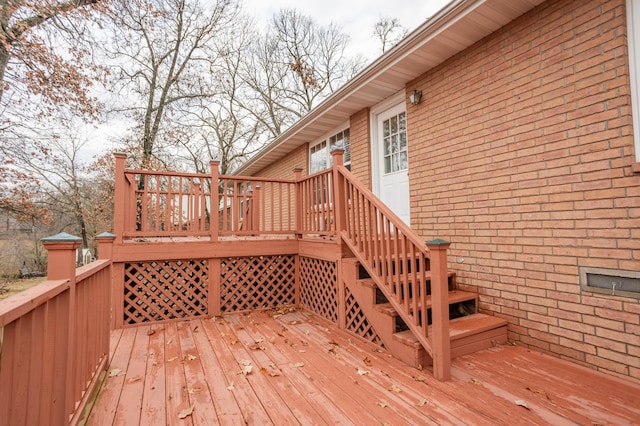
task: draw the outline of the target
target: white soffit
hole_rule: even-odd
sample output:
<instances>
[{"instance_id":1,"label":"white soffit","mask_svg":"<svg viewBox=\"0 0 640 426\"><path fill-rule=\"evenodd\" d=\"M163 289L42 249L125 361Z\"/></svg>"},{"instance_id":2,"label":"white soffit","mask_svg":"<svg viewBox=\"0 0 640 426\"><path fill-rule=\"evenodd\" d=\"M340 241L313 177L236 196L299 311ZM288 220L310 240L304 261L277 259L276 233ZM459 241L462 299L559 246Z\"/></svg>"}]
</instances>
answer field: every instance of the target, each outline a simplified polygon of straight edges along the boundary
<instances>
[{"instance_id":1,"label":"white soffit","mask_svg":"<svg viewBox=\"0 0 640 426\"><path fill-rule=\"evenodd\" d=\"M364 108L369 107L404 89L406 83L414 79L507 24L545 0L454 0L402 40L399 44L384 54L274 140L235 172L240 175L252 175L288 154L298 146L315 140L348 120L350 116Z\"/></svg>"}]
</instances>

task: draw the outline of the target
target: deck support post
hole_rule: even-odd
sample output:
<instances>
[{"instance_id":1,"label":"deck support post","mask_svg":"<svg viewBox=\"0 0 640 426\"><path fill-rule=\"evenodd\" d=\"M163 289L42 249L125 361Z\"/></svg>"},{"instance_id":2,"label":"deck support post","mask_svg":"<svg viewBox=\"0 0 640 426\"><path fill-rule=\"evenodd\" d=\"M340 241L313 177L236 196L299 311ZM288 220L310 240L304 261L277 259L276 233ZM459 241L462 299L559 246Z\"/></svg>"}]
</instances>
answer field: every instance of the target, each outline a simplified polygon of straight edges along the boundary
<instances>
[{"instance_id":1,"label":"deck support post","mask_svg":"<svg viewBox=\"0 0 640 426\"><path fill-rule=\"evenodd\" d=\"M432 315L432 335L433 361L433 374L436 379L442 381L447 381L451 378L450 367L451 354L449 324L447 250L451 244L447 241L436 239L425 243L430 251L431 279Z\"/></svg>"},{"instance_id":2,"label":"deck support post","mask_svg":"<svg viewBox=\"0 0 640 426\"><path fill-rule=\"evenodd\" d=\"M127 154L121 153L115 153L114 155L116 159L115 172L114 203L114 232L116 236L116 243L120 244L122 243L125 229L125 220L130 219L130 213L127 208L127 202L126 197L130 196L125 190L125 167Z\"/></svg>"},{"instance_id":3,"label":"deck support post","mask_svg":"<svg viewBox=\"0 0 640 426\"><path fill-rule=\"evenodd\" d=\"M211 177L210 192L210 202L209 223L210 238L212 242L217 241L219 236L219 215L220 211L219 192L219 170L220 160L212 160L210 163L210 173Z\"/></svg>"},{"instance_id":4,"label":"deck support post","mask_svg":"<svg viewBox=\"0 0 640 426\"><path fill-rule=\"evenodd\" d=\"M296 233L296 238L300 239L302 237L303 221L303 199L302 195L303 193L300 182L302 178L303 167L298 166L293 169L295 185L295 211Z\"/></svg>"},{"instance_id":5,"label":"deck support post","mask_svg":"<svg viewBox=\"0 0 640 426\"><path fill-rule=\"evenodd\" d=\"M47 280L69 280L68 319L67 336L67 360L64 373L60 377L65 377L66 383L62 406L66 414L73 413L75 408L73 405L74 399L73 388L76 381L74 374L74 365L77 360L74 357L76 341L75 329L76 303L76 251L81 245L81 238L65 233L60 233L53 236L42 238L41 241L48 253Z\"/></svg>"}]
</instances>

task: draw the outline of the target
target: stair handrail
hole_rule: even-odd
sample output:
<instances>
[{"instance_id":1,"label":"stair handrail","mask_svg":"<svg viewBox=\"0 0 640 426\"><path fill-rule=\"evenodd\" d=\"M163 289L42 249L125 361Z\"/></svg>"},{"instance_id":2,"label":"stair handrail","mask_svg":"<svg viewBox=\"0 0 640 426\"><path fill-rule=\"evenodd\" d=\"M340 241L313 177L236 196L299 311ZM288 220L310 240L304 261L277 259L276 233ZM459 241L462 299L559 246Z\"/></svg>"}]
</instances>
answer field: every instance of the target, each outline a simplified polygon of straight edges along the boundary
<instances>
[{"instance_id":1,"label":"stair handrail","mask_svg":"<svg viewBox=\"0 0 640 426\"><path fill-rule=\"evenodd\" d=\"M437 257L437 276L428 277L427 264L430 260L430 253L425 247L425 242L371 191L355 178L343 164L343 150L332 150L333 161L334 205L337 232L367 270L371 277L412 332L434 361L434 375L440 379L448 379L449 361L448 310L447 291L446 250L448 243L442 241L444 249L444 258L437 245L429 243ZM426 282L429 277L432 282L433 294L438 300L432 300L433 328L436 339L429 338L426 296Z\"/></svg>"}]
</instances>

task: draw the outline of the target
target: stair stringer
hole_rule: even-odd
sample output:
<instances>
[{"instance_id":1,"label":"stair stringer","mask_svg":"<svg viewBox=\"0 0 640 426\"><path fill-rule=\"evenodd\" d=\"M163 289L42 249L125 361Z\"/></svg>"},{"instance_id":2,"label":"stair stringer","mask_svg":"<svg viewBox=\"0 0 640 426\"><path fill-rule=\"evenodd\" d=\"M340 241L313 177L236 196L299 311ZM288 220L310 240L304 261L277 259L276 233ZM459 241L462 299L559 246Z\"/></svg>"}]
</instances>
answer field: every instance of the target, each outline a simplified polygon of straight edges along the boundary
<instances>
[{"instance_id":1,"label":"stair stringer","mask_svg":"<svg viewBox=\"0 0 640 426\"><path fill-rule=\"evenodd\" d=\"M430 357L433 357L433 349L431 341L424 333L420 326L415 324L413 316L405 309L404 305L398 302L396 298L384 284L382 278L376 271L356 245L351 242L347 234L344 230L341 234L342 240L348 247L361 264L366 270L378 288L384 295L400 317L403 320Z\"/></svg>"}]
</instances>

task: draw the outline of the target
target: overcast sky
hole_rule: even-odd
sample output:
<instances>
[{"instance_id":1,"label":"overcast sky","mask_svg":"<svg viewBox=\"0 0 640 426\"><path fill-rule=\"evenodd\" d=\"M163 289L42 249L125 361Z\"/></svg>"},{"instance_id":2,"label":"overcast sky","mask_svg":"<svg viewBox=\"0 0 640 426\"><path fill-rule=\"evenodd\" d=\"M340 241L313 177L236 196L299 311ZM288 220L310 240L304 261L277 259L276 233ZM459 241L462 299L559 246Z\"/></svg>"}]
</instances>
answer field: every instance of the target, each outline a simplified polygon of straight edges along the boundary
<instances>
[{"instance_id":1,"label":"overcast sky","mask_svg":"<svg viewBox=\"0 0 640 426\"><path fill-rule=\"evenodd\" d=\"M373 26L380 17L386 16L399 19L401 25L411 31L420 25L429 17L433 15L452 0L402 0L398 1L380 0L244 0L245 10L261 23L268 23L275 12L282 8L294 8L321 24L335 23L341 27L350 35L352 52L360 52L370 61L380 55L380 43L373 37Z\"/></svg>"}]
</instances>

